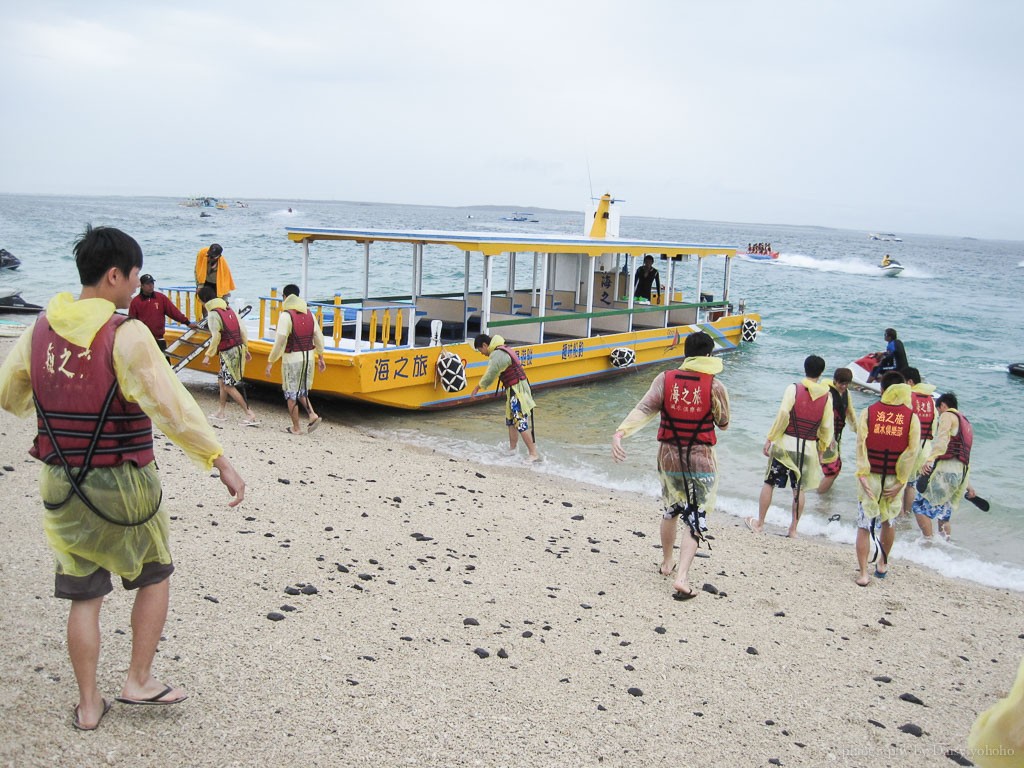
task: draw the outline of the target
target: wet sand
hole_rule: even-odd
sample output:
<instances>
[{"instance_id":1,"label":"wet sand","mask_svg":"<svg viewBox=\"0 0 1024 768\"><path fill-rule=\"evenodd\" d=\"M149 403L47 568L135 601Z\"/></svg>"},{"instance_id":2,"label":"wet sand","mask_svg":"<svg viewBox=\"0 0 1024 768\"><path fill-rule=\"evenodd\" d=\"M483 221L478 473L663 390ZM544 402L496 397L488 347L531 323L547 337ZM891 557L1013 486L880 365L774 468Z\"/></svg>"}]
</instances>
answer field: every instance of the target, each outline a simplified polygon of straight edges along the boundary
<instances>
[{"instance_id":1,"label":"wet sand","mask_svg":"<svg viewBox=\"0 0 1024 768\"><path fill-rule=\"evenodd\" d=\"M854 549L808 539L788 541L780 529L755 537L735 518L719 514L710 519L713 553L695 561L690 580L700 597L682 604L671 599L671 580L659 576L658 513L654 500L563 480L520 467L485 467L326 421L313 436L287 436L284 404L256 402L262 426L245 428L236 405L217 434L249 485L244 504L229 510L226 490L159 435L157 449L176 562L170 613L154 669L161 680L186 687L192 698L174 707L114 706L96 733L79 733L70 726L77 692L65 648L66 605L52 597L52 561L39 524L38 464L27 455L35 423L0 412L0 672L2 676L0 762L5 765L241 766L283 764L303 766L614 765L951 766L948 750L967 755L966 736L977 713L1008 692L1024 649L1021 594L955 581L898 560L898 548L887 580L857 588ZM131 598L118 587L104 605L100 685L108 699L119 693L128 660ZM205 411L215 408L209 386L194 389ZM0 357L14 342L1 339Z\"/></svg>"}]
</instances>

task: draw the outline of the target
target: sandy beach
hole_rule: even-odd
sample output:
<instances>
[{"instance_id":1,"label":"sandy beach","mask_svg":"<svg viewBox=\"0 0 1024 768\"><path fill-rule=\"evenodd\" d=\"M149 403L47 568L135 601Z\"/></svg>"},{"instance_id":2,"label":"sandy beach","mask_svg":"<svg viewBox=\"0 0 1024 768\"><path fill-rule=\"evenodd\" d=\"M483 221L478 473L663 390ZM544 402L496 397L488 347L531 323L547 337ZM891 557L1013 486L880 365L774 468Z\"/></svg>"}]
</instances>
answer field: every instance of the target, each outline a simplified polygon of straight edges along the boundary
<instances>
[{"instance_id":1,"label":"sandy beach","mask_svg":"<svg viewBox=\"0 0 1024 768\"><path fill-rule=\"evenodd\" d=\"M977 714L1009 691L1024 648L1021 594L955 581L899 561L898 544L887 581L856 587L854 548L748 532L737 518L718 513L709 520L714 550L690 571L699 598L682 604L671 600L671 580L659 577L658 512L655 501L539 474L529 468L482 466L352 429L330 417L313 436L288 436L285 405L259 398L260 427L244 427L236 406L218 432L227 453L249 484L244 504L229 510L225 489L159 434L157 449L176 562L170 612L154 671L162 680L188 689L191 699L174 707L115 706L95 733L79 733L70 725L77 692L65 648L66 605L52 597L52 561L39 524L38 464L27 455L35 425L0 411L0 623L0 671L3 681L1 763L11 766L402 766L694 765L715 766L967 766L966 736ZM108 699L119 693L128 660L130 597L117 587L104 606L100 684ZM205 411L215 406L210 386L193 389ZM14 342L2 339L0 359Z\"/></svg>"}]
</instances>

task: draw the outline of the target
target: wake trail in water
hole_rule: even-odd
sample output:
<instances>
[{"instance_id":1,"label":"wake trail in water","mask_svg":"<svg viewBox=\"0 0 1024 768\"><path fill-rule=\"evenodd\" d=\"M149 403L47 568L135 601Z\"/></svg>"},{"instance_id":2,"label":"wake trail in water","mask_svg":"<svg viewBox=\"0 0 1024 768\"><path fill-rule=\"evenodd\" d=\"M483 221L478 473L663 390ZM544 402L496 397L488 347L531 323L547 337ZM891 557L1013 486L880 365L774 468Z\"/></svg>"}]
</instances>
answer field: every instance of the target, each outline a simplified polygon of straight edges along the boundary
<instances>
[{"instance_id":1,"label":"wake trail in water","mask_svg":"<svg viewBox=\"0 0 1024 768\"><path fill-rule=\"evenodd\" d=\"M779 257L769 262L765 260L759 260L763 263L769 263L826 273L846 274L881 278L888 277L876 264L853 258L836 260L830 259L824 259L797 253L780 253ZM915 267L904 264L904 271L897 277L902 278L933 279L935 275Z\"/></svg>"}]
</instances>

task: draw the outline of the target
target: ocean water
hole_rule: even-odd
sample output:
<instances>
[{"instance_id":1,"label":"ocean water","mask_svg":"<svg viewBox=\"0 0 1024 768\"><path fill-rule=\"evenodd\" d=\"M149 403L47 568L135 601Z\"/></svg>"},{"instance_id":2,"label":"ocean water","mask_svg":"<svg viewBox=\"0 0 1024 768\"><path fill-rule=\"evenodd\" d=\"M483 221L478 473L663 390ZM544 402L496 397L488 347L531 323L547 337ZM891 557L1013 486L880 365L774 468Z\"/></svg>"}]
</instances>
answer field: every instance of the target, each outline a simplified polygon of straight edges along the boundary
<instances>
[{"instance_id":1,"label":"ocean water","mask_svg":"<svg viewBox=\"0 0 1024 768\"><path fill-rule=\"evenodd\" d=\"M1024 592L1024 515L1023 380L1007 374L1007 364L1024 360L1024 331L1017 308L1024 283L1024 243L901 233L903 243L871 241L867 232L804 226L727 223L629 216L628 206L621 212L623 236L737 245L768 241L781 253L778 261L735 260L730 297L761 313L765 329L756 342L726 356L722 379L729 389L733 410L731 428L720 436L719 455L722 474L718 515L755 515L766 462L760 450L786 384L801 379L803 358L812 353L826 358L826 373L884 345L883 329L897 328L910 360L939 391L954 391L975 428L971 484L992 506L987 513L964 501L953 521L953 542L923 543L912 520L901 520L893 557L917 562L950 576ZM0 195L0 244L22 260L21 270L0 274L0 288L18 287L26 299L43 305L54 292L78 288L71 248L86 222L120 227L138 239L145 253L145 270L155 275L158 288L191 283L196 250L215 241L223 245L237 283L236 301L250 301L300 277L300 247L285 239L285 226L349 226L566 232L582 231L583 213L535 211L536 224L501 221L513 210L489 207L451 208L329 201L251 200L248 208L212 210L202 219L198 209L181 207L176 199ZM657 370L647 370L614 381L539 392L535 433L545 461L530 467L506 450L507 437L498 401L441 413L407 413L336 401L317 403L327 418L369 429L391 438L492 464L523 465L523 472L542 472L651 496L650 517L630 524L656 526L658 488L654 426L627 441L628 462L616 465L610 458L610 435L646 390ZM800 533L852 545L856 512L853 439L844 444L845 469L828 496L809 495ZM310 296L358 295L361 252L338 244L316 244L310 253ZM369 287L376 295L408 292L405 249L374 246L373 257L383 267ZM427 256L425 291L462 290L464 260ZM788 521L787 491L777 491L768 521L782 525ZM898 278L883 277L875 265L885 252L906 268ZM721 271L708 264L702 290L721 296ZM870 394L852 394L857 411L874 401ZM254 395L272 402L280 394L268 389Z\"/></svg>"}]
</instances>

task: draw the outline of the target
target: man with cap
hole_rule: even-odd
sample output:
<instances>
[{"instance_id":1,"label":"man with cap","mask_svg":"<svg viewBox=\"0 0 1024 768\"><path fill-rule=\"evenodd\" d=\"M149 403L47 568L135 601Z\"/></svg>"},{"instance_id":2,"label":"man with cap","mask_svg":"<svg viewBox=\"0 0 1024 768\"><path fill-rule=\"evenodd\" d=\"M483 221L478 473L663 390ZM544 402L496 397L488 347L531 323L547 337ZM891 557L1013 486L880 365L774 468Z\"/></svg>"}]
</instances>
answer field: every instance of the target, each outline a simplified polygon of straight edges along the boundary
<instances>
[{"instance_id":1,"label":"man with cap","mask_svg":"<svg viewBox=\"0 0 1024 768\"><path fill-rule=\"evenodd\" d=\"M165 319L169 317L180 324L195 328L196 324L191 322L175 305L167 296L155 290L155 281L152 275L144 274L140 279L140 291L130 302L128 314L130 318L136 318L142 321L152 333L162 351L166 350L167 344L164 338L165 332Z\"/></svg>"},{"instance_id":2,"label":"man with cap","mask_svg":"<svg viewBox=\"0 0 1024 768\"><path fill-rule=\"evenodd\" d=\"M212 288L216 297L225 299L235 287L232 275L226 259L223 255L223 249L220 244L215 243L203 248L198 251L195 268L195 277L197 289L205 284Z\"/></svg>"}]
</instances>

